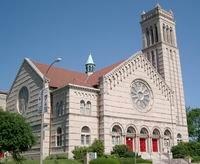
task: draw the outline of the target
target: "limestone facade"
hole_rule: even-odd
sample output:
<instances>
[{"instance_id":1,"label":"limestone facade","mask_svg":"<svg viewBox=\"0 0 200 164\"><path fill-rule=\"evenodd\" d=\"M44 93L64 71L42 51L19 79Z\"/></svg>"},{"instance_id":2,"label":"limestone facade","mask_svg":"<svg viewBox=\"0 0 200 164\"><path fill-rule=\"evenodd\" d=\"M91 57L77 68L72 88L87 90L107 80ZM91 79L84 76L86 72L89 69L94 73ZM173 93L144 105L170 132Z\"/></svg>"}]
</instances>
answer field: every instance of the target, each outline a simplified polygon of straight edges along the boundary
<instances>
[{"instance_id":1,"label":"limestone facade","mask_svg":"<svg viewBox=\"0 0 200 164\"><path fill-rule=\"evenodd\" d=\"M142 21L141 21L143 40L144 45L142 50L134 54L129 58L123 61L97 71L93 72L95 64L93 63L91 70L88 64L87 67L90 71L89 74L66 70L61 68L51 67L50 71L45 75L49 65L38 63L26 58L23 62L10 89L7 100L7 110L21 113L28 121L38 139L37 144L26 154L33 157L39 157L41 149L45 157L51 154L65 153L72 158L72 150L77 146L87 146L91 144L95 138L102 140L105 146L105 152L109 154L115 144L126 144L131 151L136 151L144 157L149 158L153 155L169 153L171 147L181 141L188 141L188 135L185 108L184 105L184 96L179 55L176 40L175 25L172 13L165 11L158 6L151 11L142 14ZM41 120L42 116L40 111L41 105L41 93L48 92L46 97L43 97L46 109L44 116L43 141L40 140L41 130ZM163 35L163 22L169 26L168 33ZM164 35L168 38L169 43L163 39ZM48 78L48 83L43 82ZM42 150L40 143L43 143ZM173 35L173 39L169 39ZM151 40L154 36L154 41Z\"/></svg>"}]
</instances>

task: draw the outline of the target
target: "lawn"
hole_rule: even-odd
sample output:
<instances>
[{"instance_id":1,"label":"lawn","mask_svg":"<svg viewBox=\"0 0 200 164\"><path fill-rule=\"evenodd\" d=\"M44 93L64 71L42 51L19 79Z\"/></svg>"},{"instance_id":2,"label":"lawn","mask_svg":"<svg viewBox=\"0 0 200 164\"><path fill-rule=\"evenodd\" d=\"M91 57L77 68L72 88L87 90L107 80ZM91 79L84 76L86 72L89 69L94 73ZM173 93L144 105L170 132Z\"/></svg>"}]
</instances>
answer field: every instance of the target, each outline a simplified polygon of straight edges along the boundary
<instances>
[{"instance_id":1,"label":"lawn","mask_svg":"<svg viewBox=\"0 0 200 164\"><path fill-rule=\"evenodd\" d=\"M82 164L74 160L66 159L61 159L57 160L44 160L43 164ZM26 160L21 163L23 164L39 164L39 160ZM16 164L16 162L12 161L10 161L6 163L4 164Z\"/></svg>"}]
</instances>

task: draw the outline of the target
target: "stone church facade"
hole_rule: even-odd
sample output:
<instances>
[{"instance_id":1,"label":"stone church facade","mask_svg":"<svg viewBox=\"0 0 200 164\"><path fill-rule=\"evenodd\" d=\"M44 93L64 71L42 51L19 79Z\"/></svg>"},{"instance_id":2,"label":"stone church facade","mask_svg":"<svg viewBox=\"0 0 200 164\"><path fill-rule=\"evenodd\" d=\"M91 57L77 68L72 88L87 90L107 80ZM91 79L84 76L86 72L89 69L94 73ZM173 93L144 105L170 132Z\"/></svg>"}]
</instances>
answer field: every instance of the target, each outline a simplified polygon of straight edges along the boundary
<instances>
[{"instance_id":1,"label":"stone church facade","mask_svg":"<svg viewBox=\"0 0 200 164\"><path fill-rule=\"evenodd\" d=\"M21 113L27 120L30 124L34 133L38 138L38 142L27 154L33 157L39 157L41 146L44 157L50 154L66 153L70 157L75 146L86 146L91 144L95 138L102 140L105 146L105 152L109 154L115 144L126 144L130 151L138 152L145 158L169 153L171 147L181 141L188 141L188 135L185 106L179 52L177 45L176 38L175 23L173 13L166 11L158 5L155 8L141 15L141 23L143 43L143 49L125 60L94 72L95 64L90 54L86 64L86 72L84 73L67 70L60 68L39 63L25 58L19 70L8 94L7 101L7 110ZM43 95L45 111L43 117L44 124L43 133L43 141L40 140L42 114L38 111L41 107L40 95ZM47 74L48 67L50 69Z\"/></svg>"}]
</instances>

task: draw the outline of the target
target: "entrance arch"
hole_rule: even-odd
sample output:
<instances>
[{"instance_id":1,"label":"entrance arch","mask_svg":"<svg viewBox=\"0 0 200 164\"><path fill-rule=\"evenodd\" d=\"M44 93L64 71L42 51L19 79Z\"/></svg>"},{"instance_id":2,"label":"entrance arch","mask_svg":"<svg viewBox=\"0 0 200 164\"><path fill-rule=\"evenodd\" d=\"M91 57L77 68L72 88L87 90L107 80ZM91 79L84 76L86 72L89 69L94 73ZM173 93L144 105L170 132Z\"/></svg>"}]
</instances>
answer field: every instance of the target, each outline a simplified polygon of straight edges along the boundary
<instances>
[{"instance_id":1,"label":"entrance arch","mask_svg":"<svg viewBox=\"0 0 200 164\"><path fill-rule=\"evenodd\" d=\"M134 128L135 127L130 126L127 128L126 135L126 144L128 148L128 150L132 152L132 151L136 151L135 150L136 143L135 145L136 141L135 143L136 131Z\"/></svg>"},{"instance_id":2,"label":"entrance arch","mask_svg":"<svg viewBox=\"0 0 200 164\"><path fill-rule=\"evenodd\" d=\"M155 152L160 152L160 132L156 127L153 131L152 138L152 151Z\"/></svg>"},{"instance_id":3,"label":"entrance arch","mask_svg":"<svg viewBox=\"0 0 200 164\"><path fill-rule=\"evenodd\" d=\"M140 132L140 152L147 152L148 148L148 140L149 136L148 132L146 128L142 128Z\"/></svg>"}]
</instances>

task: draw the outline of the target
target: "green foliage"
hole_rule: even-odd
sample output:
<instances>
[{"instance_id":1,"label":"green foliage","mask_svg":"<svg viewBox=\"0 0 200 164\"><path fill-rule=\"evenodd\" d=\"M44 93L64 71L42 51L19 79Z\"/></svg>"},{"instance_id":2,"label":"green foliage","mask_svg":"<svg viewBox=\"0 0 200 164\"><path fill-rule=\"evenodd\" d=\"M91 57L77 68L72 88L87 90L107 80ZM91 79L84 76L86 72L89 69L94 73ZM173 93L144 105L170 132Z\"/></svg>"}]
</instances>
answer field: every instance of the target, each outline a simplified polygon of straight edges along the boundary
<instances>
[{"instance_id":1,"label":"green foliage","mask_svg":"<svg viewBox=\"0 0 200 164\"><path fill-rule=\"evenodd\" d=\"M46 160L59 159L68 159L67 154L52 154L47 157L46 156Z\"/></svg>"},{"instance_id":2,"label":"green foliage","mask_svg":"<svg viewBox=\"0 0 200 164\"><path fill-rule=\"evenodd\" d=\"M171 150L173 155L173 158L184 158L190 157L194 158L192 157L197 157L199 156L200 158L200 142L190 142L188 143L179 143L178 145L174 146L173 146Z\"/></svg>"},{"instance_id":3,"label":"green foliage","mask_svg":"<svg viewBox=\"0 0 200 164\"><path fill-rule=\"evenodd\" d=\"M73 155L74 160L75 159L83 162L84 159L88 151L88 148L86 147L80 147L76 146L74 150L72 151Z\"/></svg>"},{"instance_id":4,"label":"green foliage","mask_svg":"<svg viewBox=\"0 0 200 164\"><path fill-rule=\"evenodd\" d=\"M128 147L125 145L115 145L113 148L113 152L112 150L111 154L116 154L120 156L118 157L125 157L125 155L128 151Z\"/></svg>"},{"instance_id":5,"label":"green foliage","mask_svg":"<svg viewBox=\"0 0 200 164\"><path fill-rule=\"evenodd\" d=\"M197 140L195 141L200 141L200 108L187 108L187 119L188 129L189 135L192 139L193 141Z\"/></svg>"},{"instance_id":6,"label":"green foliage","mask_svg":"<svg viewBox=\"0 0 200 164\"><path fill-rule=\"evenodd\" d=\"M192 163L196 162L200 162L200 156L193 156L192 159Z\"/></svg>"},{"instance_id":7,"label":"green foliage","mask_svg":"<svg viewBox=\"0 0 200 164\"><path fill-rule=\"evenodd\" d=\"M91 146L89 147L89 151L92 152L96 152L97 153L97 157L102 157L104 154L104 145L102 141L100 140L95 139Z\"/></svg>"},{"instance_id":8,"label":"green foliage","mask_svg":"<svg viewBox=\"0 0 200 164\"><path fill-rule=\"evenodd\" d=\"M119 160L114 158L98 158L89 162L91 163L89 164L120 164Z\"/></svg>"},{"instance_id":9,"label":"green foliage","mask_svg":"<svg viewBox=\"0 0 200 164\"><path fill-rule=\"evenodd\" d=\"M29 125L22 116L16 113L11 113L0 110L0 142L1 148L0 146L0 151L6 151L10 152L13 158L14 159L19 162L22 158L20 154L21 153L30 149L35 142L35 138Z\"/></svg>"}]
</instances>

